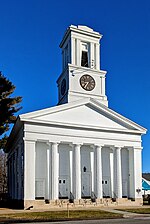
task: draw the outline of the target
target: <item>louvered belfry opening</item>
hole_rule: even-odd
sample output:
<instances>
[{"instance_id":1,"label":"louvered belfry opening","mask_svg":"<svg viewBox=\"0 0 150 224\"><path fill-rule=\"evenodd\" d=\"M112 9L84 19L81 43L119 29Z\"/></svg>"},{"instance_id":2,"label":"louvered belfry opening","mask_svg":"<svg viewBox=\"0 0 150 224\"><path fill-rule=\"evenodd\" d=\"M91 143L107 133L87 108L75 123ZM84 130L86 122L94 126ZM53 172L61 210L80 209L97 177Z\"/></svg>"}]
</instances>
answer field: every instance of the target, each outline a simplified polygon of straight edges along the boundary
<instances>
[{"instance_id":1,"label":"louvered belfry opening","mask_svg":"<svg viewBox=\"0 0 150 224\"><path fill-rule=\"evenodd\" d=\"M86 51L82 51L81 64L81 66L86 67L88 67L88 52Z\"/></svg>"}]
</instances>

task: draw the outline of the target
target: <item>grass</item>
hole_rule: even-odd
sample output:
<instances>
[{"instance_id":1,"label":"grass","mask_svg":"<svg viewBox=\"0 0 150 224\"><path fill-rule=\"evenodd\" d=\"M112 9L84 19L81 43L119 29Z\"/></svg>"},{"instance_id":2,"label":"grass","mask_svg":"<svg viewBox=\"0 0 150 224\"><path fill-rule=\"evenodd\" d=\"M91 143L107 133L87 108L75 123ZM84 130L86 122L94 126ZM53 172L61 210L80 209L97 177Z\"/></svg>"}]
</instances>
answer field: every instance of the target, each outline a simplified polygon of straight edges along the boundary
<instances>
[{"instance_id":1,"label":"grass","mask_svg":"<svg viewBox=\"0 0 150 224\"><path fill-rule=\"evenodd\" d=\"M0 223L21 222L43 221L68 220L73 220L92 219L100 219L121 218L123 217L122 214L118 214L104 211L98 210L72 210L70 211L69 212L69 219L68 216L68 212L66 211L57 211L39 212L29 212L10 214L1 214L0 217Z\"/></svg>"},{"instance_id":2,"label":"grass","mask_svg":"<svg viewBox=\"0 0 150 224\"><path fill-rule=\"evenodd\" d=\"M129 212L133 213L144 214L150 214L150 208L133 208L135 209L132 208L130 209L117 209L117 210Z\"/></svg>"}]
</instances>

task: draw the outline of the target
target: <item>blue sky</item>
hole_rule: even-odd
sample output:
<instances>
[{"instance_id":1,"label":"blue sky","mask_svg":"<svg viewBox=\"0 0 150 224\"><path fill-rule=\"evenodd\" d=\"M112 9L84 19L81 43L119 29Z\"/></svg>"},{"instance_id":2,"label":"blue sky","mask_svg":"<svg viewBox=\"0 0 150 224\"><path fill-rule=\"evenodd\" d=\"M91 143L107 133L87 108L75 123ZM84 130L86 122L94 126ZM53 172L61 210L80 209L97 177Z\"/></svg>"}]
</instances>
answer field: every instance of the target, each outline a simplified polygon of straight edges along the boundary
<instances>
[{"instance_id":1,"label":"blue sky","mask_svg":"<svg viewBox=\"0 0 150 224\"><path fill-rule=\"evenodd\" d=\"M109 102L109 107L130 119L150 130L150 0L95 0L91 1L87 0L78 0L74 1L66 0L58 1L44 0L0 0L0 69L6 77L16 85L15 95L19 95L23 97L22 104L23 108L19 113L24 113L49 107L57 104L57 88L56 81L61 72L61 52L59 48L59 44L67 27L72 24L75 25L86 25L103 34L101 42L101 69L107 70L106 86L106 90ZM150 135L149 132L143 138L143 172L150 172Z\"/></svg>"}]
</instances>

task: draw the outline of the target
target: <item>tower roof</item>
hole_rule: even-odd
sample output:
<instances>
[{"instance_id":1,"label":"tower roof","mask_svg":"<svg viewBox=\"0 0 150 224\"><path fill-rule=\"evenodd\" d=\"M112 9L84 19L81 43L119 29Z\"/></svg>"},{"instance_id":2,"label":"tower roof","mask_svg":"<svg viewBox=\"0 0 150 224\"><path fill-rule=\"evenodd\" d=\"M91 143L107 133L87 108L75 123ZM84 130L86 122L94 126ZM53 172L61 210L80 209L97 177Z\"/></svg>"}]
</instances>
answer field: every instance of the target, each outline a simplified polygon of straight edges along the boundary
<instances>
[{"instance_id":1,"label":"tower roof","mask_svg":"<svg viewBox=\"0 0 150 224\"><path fill-rule=\"evenodd\" d=\"M98 32L95 31L91 28L87 26L82 25L74 26L76 25L72 25L68 27L60 44L60 47L62 47L66 39L71 32L74 32L90 36L100 39L102 38L102 35Z\"/></svg>"}]
</instances>

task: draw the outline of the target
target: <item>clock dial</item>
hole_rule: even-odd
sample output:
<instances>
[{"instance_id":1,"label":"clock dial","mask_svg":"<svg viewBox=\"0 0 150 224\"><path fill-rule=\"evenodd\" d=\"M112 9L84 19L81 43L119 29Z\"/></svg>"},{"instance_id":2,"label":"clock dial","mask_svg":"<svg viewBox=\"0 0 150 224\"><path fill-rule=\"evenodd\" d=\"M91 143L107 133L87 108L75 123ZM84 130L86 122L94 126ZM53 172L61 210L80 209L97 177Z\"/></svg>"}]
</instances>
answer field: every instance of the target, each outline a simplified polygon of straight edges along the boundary
<instances>
[{"instance_id":1,"label":"clock dial","mask_svg":"<svg viewBox=\"0 0 150 224\"><path fill-rule=\"evenodd\" d=\"M63 79L61 83L61 95L64 95L66 90L66 79Z\"/></svg>"},{"instance_id":2,"label":"clock dial","mask_svg":"<svg viewBox=\"0 0 150 224\"><path fill-rule=\"evenodd\" d=\"M87 91L90 91L94 89L95 87L95 81L93 77L89 75L85 74L87 75L83 75L80 79L80 83L81 87Z\"/></svg>"}]
</instances>

